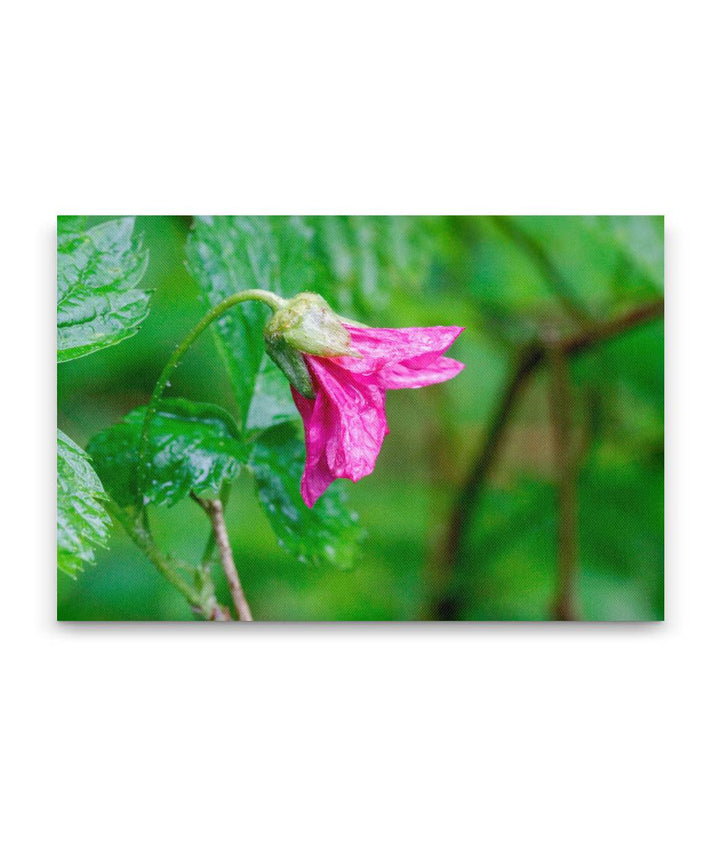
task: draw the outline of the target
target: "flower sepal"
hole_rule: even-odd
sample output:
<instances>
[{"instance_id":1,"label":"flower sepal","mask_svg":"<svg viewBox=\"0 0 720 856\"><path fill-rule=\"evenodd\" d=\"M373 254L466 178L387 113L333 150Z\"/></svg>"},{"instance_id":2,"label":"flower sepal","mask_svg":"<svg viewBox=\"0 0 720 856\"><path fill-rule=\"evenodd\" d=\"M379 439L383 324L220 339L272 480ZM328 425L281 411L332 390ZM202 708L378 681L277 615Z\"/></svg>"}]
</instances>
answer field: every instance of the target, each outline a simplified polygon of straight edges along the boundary
<instances>
[{"instance_id":1,"label":"flower sepal","mask_svg":"<svg viewBox=\"0 0 720 856\"><path fill-rule=\"evenodd\" d=\"M296 350L280 337L272 338L265 336L265 348L268 355L283 373L294 388L307 399L313 400L316 395L308 368L301 353Z\"/></svg>"},{"instance_id":2,"label":"flower sepal","mask_svg":"<svg viewBox=\"0 0 720 856\"><path fill-rule=\"evenodd\" d=\"M290 299L272 315L265 327L264 332L266 346L274 347L281 342L299 352L322 357L351 357L360 358L361 354L352 344L350 334L339 317L333 311L321 296L310 292L303 292Z\"/></svg>"}]
</instances>

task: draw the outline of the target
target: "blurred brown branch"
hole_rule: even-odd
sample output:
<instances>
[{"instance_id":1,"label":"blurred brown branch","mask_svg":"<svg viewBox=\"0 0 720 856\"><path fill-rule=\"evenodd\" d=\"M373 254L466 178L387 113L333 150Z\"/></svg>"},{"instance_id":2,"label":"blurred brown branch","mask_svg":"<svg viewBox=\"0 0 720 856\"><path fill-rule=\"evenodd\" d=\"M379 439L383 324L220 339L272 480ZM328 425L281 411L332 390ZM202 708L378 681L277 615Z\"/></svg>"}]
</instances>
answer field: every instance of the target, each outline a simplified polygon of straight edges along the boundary
<instances>
[{"instance_id":1,"label":"blurred brown branch","mask_svg":"<svg viewBox=\"0 0 720 856\"><path fill-rule=\"evenodd\" d=\"M480 444L453 503L447 523L436 548L431 555L429 576L430 596L426 611L427 617L443 620L455 620L461 615L463 608L459 591L454 590L456 571L464 552L470 524L479 504L484 487L502 447L508 425L517 404L534 372L546 361L548 342L538 341L522 350L502 392L485 436ZM589 324L577 331L550 343L557 353L566 359L575 356L595 346L609 341L648 322L663 317L664 299L659 298L627 311L614 318Z\"/></svg>"}]
</instances>

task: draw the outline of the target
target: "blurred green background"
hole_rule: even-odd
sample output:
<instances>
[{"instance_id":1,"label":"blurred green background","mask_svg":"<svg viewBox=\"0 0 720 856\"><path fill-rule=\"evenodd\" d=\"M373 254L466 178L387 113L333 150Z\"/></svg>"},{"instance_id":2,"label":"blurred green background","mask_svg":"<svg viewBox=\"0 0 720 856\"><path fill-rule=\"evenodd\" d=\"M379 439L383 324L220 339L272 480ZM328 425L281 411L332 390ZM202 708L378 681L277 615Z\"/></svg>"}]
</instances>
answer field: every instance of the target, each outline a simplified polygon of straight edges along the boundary
<instances>
[{"instance_id":1,"label":"blurred green background","mask_svg":"<svg viewBox=\"0 0 720 856\"><path fill-rule=\"evenodd\" d=\"M422 218L347 218L357 253L339 262L335 309L373 326L465 325L466 329L449 354L468 366L455 380L431 388L388 392L387 405L390 429L373 474L349 488L349 501L367 532L352 570L314 569L283 553L257 502L249 474L235 484L227 515L237 565L255 617L262 620L407 620L420 619L543 620L561 617L594 620L645 620L663 618L663 220L658 217L426 217ZM150 315L133 338L79 360L58 365L58 425L80 444L149 399L155 381L172 349L204 313L197 286L186 269L185 249L192 218L139 217L136 226L151 257L143 284L153 290ZM109 544L75 581L58 574L58 618L69 620L185 620L191 617L187 602L166 583L116 524ZM231 391L211 335L200 338L174 374L172 395L219 403L236 414ZM190 561L199 562L209 530L204 513L188 499L173 508L150 511L159 542ZM538 354L504 420L497 414L520 360ZM559 484L565 489L564 547L559 547ZM214 574L220 599L229 602L220 571ZM491 455L486 446L495 428L500 433ZM559 351L557 343L580 342L571 351ZM450 547L462 519L460 547ZM480 477L474 484L471 473L482 460ZM566 594L565 613L557 605Z\"/></svg>"}]
</instances>

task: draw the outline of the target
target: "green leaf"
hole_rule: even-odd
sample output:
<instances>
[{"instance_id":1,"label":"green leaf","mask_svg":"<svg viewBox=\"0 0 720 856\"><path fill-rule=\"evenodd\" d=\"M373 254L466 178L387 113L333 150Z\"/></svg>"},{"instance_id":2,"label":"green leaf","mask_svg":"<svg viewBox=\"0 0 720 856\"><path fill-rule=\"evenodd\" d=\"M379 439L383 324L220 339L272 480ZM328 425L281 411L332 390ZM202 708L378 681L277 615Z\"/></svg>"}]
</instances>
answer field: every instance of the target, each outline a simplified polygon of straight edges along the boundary
<instances>
[{"instance_id":1,"label":"green leaf","mask_svg":"<svg viewBox=\"0 0 720 856\"><path fill-rule=\"evenodd\" d=\"M284 424L273 427L262 433L254 445L249 464L255 477L258 497L281 546L300 561L318 567L332 565L346 569L351 567L354 561L358 541L362 533L357 521L357 515L345 508L343 487L336 481L310 510L300 496L300 483L304 464L305 452L295 424Z\"/></svg>"},{"instance_id":2,"label":"green leaf","mask_svg":"<svg viewBox=\"0 0 720 856\"><path fill-rule=\"evenodd\" d=\"M266 354L263 358L257 377L246 424L247 431L263 429L290 421L299 421L300 416L293 400L288 380L282 372Z\"/></svg>"},{"instance_id":3,"label":"green leaf","mask_svg":"<svg viewBox=\"0 0 720 856\"><path fill-rule=\"evenodd\" d=\"M306 290L318 291L319 275L318 263L313 251L313 231L301 217L200 217L195 220L187 248L189 266L201 289L208 307L213 307L232 294L247 288L260 288L287 296ZM253 302L239 304L214 324L214 333L229 374L242 419L245 424L264 353L262 330L268 318L268 308Z\"/></svg>"},{"instance_id":4,"label":"green leaf","mask_svg":"<svg viewBox=\"0 0 720 856\"><path fill-rule=\"evenodd\" d=\"M567 318L569 303L596 318L606 318L628 306L655 297L662 288L663 239L661 218L645 217L505 216L476 219L477 236L469 248L470 271L457 270L476 299L488 328L499 333L501 339L516 341L537 336L538 324L546 326L551 317L556 324Z\"/></svg>"},{"instance_id":5,"label":"green leaf","mask_svg":"<svg viewBox=\"0 0 720 856\"><path fill-rule=\"evenodd\" d=\"M64 239L70 236L78 237L85 229L86 222L87 218L83 216L59 215L57 219L57 230L59 239Z\"/></svg>"},{"instance_id":6,"label":"green leaf","mask_svg":"<svg viewBox=\"0 0 720 856\"><path fill-rule=\"evenodd\" d=\"M302 291L312 291L322 295L336 311L361 318L375 315L385 306L391 289L416 289L428 271L430 231L424 218L400 217L200 217L195 220L187 251L189 265L210 308L232 294L247 288L263 288L289 297ZM235 307L215 323L214 332L231 380L243 421L248 429L262 427L257 420L267 401L251 407L253 394L264 395L264 379L257 379L265 370L262 330L269 316L267 308L248 302ZM285 395L283 408L290 397Z\"/></svg>"},{"instance_id":7,"label":"green leaf","mask_svg":"<svg viewBox=\"0 0 720 856\"><path fill-rule=\"evenodd\" d=\"M145 503L171 506L192 492L207 492L217 496L223 483L236 477L246 456L238 428L231 415L216 405L177 399L164 399L152 422L144 494ZM120 506L127 507L137 504L138 451L146 409L144 405L132 411L119 423L93 437L88 446L88 450L107 490Z\"/></svg>"},{"instance_id":8,"label":"green leaf","mask_svg":"<svg viewBox=\"0 0 720 856\"><path fill-rule=\"evenodd\" d=\"M100 501L105 494L101 482L91 466L88 457L83 450L62 432L57 430L57 559L58 569L74 578L82 569L83 562L94 562L94 547L105 545L111 520Z\"/></svg>"},{"instance_id":9,"label":"green leaf","mask_svg":"<svg viewBox=\"0 0 720 856\"><path fill-rule=\"evenodd\" d=\"M428 218L418 217L377 216L368 217L325 216L308 218L309 225L315 229L318 237L316 252L323 255L327 281L324 294L337 310L350 314L354 312L371 318L387 306L390 294L396 289L417 291L427 275L430 264L431 250L435 242L434 228L429 228Z\"/></svg>"},{"instance_id":10,"label":"green leaf","mask_svg":"<svg viewBox=\"0 0 720 856\"><path fill-rule=\"evenodd\" d=\"M148 312L149 292L138 287L147 267L148 253L141 248L139 239L133 237L134 217L128 217L109 221L85 230L79 217L59 217L57 251L57 349L59 362L75 359L119 342L133 335Z\"/></svg>"},{"instance_id":11,"label":"green leaf","mask_svg":"<svg viewBox=\"0 0 720 856\"><path fill-rule=\"evenodd\" d=\"M611 245L626 263L640 273L656 291L662 291L664 283L664 218L657 216L597 216L582 218L581 223L595 235L596 239Z\"/></svg>"}]
</instances>

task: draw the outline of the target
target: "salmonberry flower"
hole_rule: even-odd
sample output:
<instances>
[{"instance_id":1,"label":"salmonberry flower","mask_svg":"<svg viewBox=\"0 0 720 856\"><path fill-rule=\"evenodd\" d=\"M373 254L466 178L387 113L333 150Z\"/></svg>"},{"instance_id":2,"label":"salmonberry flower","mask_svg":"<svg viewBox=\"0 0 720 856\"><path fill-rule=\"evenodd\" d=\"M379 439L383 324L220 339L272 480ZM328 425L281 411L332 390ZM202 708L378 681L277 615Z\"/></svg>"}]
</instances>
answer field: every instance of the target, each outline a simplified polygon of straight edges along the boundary
<instances>
[{"instance_id":1,"label":"salmonberry flower","mask_svg":"<svg viewBox=\"0 0 720 856\"><path fill-rule=\"evenodd\" d=\"M276 313L266 327L265 336L268 353L282 369L291 382L293 398L303 420L305 432L306 462L301 484L301 495L310 508L336 478L346 478L356 481L372 472L388 427L385 412L385 393L386 389L417 388L451 379L464 368L464 364L443 355L464 328L458 327L403 328L399 329L369 328L336 316L321 297L311 294L300 294Z\"/></svg>"}]
</instances>

